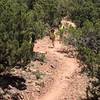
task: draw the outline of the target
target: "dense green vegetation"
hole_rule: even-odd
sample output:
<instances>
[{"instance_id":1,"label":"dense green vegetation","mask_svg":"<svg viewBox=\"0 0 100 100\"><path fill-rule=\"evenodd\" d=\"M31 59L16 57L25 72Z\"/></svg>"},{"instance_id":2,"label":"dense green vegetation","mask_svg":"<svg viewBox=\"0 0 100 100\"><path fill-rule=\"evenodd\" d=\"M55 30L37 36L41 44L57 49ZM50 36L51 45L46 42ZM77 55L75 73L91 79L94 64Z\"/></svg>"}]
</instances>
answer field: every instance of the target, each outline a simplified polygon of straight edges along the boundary
<instances>
[{"instance_id":1,"label":"dense green vegetation","mask_svg":"<svg viewBox=\"0 0 100 100\"><path fill-rule=\"evenodd\" d=\"M0 68L5 68L9 66L14 66L12 65L19 63L17 62L21 62L26 63L30 58L32 46L31 39L32 34L32 30L33 26L31 25L32 23L31 24L32 17L31 17L29 12L27 12L28 8L27 7L24 3L20 2L18 2L15 0L1 0L0 3L0 13L1 11L0 16Z\"/></svg>"},{"instance_id":2,"label":"dense green vegetation","mask_svg":"<svg viewBox=\"0 0 100 100\"><path fill-rule=\"evenodd\" d=\"M32 56L32 50L35 39L40 38L41 38L46 35L47 32L50 26L57 25L63 13L61 12L65 9L62 9L64 2L63 0L61 2L58 0L19 0L0 0L0 68L2 69L14 67L14 65L19 64L25 64L30 61L30 60Z\"/></svg>"},{"instance_id":3,"label":"dense green vegetation","mask_svg":"<svg viewBox=\"0 0 100 100\"><path fill-rule=\"evenodd\" d=\"M72 43L72 41L70 42L77 46L78 46L79 50L83 52L80 52L82 55L83 60L87 63L85 64L90 64L90 66L93 65L97 64L99 65L100 61L99 63L100 49L100 17L99 19L100 13L97 12L100 12L100 3L99 1L87 0L89 1L83 0L77 0L72 0L71 4L72 3L73 3L72 8L70 9L74 9L71 12L71 16L74 21L78 24L78 28L75 30L71 29L70 31L72 31L71 38L73 41ZM74 1L74 4L73 2Z\"/></svg>"},{"instance_id":4,"label":"dense green vegetation","mask_svg":"<svg viewBox=\"0 0 100 100\"><path fill-rule=\"evenodd\" d=\"M32 56L32 49L34 45L35 39L41 38L47 34L48 30L51 26L57 26L59 22L63 16L68 16L78 25L77 29L71 29L69 30L71 34L69 39L69 43L75 45L78 49L80 53L80 59L86 63L89 67L88 68L88 75L92 76L93 81L91 81L93 87L88 89L91 91L91 96L94 100L98 100L100 96L100 45L100 0L0 0L0 70L13 67L17 64L26 64L31 60Z\"/></svg>"},{"instance_id":5,"label":"dense green vegetation","mask_svg":"<svg viewBox=\"0 0 100 100\"><path fill-rule=\"evenodd\" d=\"M90 82L90 86L88 88L88 96L91 96L87 99L98 100L100 97L100 12L100 1L98 0L71 0L69 4L70 5L69 9L70 13L70 17L75 21L78 27L77 29L71 29L69 30L71 34L69 39L71 44L75 45L78 49L80 53L80 54L79 58L87 64L89 66L86 69L86 71L88 74L92 79Z\"/></svg>"}]
</instances>

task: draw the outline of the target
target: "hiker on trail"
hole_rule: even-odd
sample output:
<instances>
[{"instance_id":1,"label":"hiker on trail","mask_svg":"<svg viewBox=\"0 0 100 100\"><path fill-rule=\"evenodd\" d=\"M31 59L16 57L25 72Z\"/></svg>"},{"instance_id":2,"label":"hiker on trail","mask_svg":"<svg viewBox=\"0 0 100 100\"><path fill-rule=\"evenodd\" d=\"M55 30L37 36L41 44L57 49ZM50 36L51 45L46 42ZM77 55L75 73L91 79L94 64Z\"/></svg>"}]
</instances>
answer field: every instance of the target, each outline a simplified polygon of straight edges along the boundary
<instances>
[{"instance_id":1,"label":"hiker on trail","mask_svg":"<svg viewBox=\"0 0 100 100\"><path fill-rule=\"evenodd\" d=\"M54 44L56 36L55 35L55 29L53 27L50 31L49 37L50 35L50 40L52 41L52 45L54 48L55 45Z\"/></svg>"},{"instance_id":2,"label":"hiker on trail","mask_svg":"<svg viewBox=\"0 0 100 100\"><path fill-rule=\"evenodd\" d=\"M59 30L59 34L60 38L59 36L60 39L60 43L64 41L64 35L66 28L64 27L65 26L61 24Z\"/></svg>"},{"instance_id":3,"label":"hiker on trail","mask_svg":"<svg viewBox=\"0 0 100 100\"><path fill-rule=\"evenodd\" d=\"M73 23L70 19L68 20L66 18L62 19L62 20L59 24L60 28L59 26L59 35L60 43L64 43L64 37L65 39L68 35L68 31L70 28L74 28L75 30L76 26L75 23Z\"/></svg>"}]
</instances>

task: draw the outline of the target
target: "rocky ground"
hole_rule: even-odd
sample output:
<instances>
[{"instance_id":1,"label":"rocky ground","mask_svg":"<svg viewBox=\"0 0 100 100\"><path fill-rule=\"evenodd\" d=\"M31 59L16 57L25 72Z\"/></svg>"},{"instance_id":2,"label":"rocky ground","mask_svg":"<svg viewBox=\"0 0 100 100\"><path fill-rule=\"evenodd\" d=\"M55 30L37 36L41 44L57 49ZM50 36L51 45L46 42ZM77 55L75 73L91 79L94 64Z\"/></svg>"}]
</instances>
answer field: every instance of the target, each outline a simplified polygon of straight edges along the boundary
<instances>
[{"instance_id":1,"label":"rocky ground","mask_svg":"<svg viewBox=\"0 0 100 100\"><path fill-rule=\"evenodd\" d=\"M15 69L15 68L11 70L12 75L7 75L12 79L7 82L5 77L2 79L0 75L0 79L0 88L0 94L2 94L4 95L6 99L2 98L2 96L0 96L0 100L23 100L78 100L85 99L86 97L86 88L88 83L88 79L85 75L81 73L82 66L80 66L80 62L76 57L77 53L74 47L70 46L64 46L57 41L55 42L55 46L56 47L52 48L51 42L48 37L45 37L45 38L41 40L37 40L37 43L35 44L34 51L41 55L39 58L38 56L36 61L30 61L32 62L28 65L27 65L26 69ZM3 83L6 87L5 88L1 87ZM18 77L17 77L17 81L15 76L20 76ZM15 81L11 81L14 79L15 79ZM13 75L14 77L11 76Z\"/></svg>"}]
</instances>

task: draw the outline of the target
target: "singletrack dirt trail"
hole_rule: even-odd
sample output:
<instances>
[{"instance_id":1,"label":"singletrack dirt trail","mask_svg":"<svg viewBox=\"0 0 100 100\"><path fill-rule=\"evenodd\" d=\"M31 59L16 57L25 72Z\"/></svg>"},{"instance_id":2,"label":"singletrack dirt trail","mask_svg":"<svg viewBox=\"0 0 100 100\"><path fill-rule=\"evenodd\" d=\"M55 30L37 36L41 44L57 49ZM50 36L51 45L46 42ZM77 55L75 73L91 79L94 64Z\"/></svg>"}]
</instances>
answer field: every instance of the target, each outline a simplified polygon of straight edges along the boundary
<instances>
[{"instance_id":1,"label":"singletrack dirt trail","mask_svg":"<svg viewBox=\"0 0 100 100\"><path fill-rule=\"evenodd\" d=\"M34 51L37 52L41 53L45 53L46 55L47 63L49 63L52 65L50 66L54 68L54 71L52 75L53 79L53 82L49 83L50 84L46 86L43 90L40 95L36 100L81 100L74 97L76 96L72 96L72 97L68 99L68 95L73 95L73 93L71 94L70 92L66 91L70 89L68 88L72 86L71 81L73 77L77 76L78 73L80 69L79 64L80 63L78 63L76 58L72 58L66 57L64 53L61 53L57 51L60 50L63 46L61 43L60 45L58 41L55 42L55 47L53 48L49 47L51 46L51 43L48 37L43 38L45 39L40 40L39 39L35 45ZM79 94L81 94L85 95L84 91L86 91L85 88L80 86L80 92L83 92ZM84 79L80 79L80 81L79 82L83 80ZM74 91L73 88L72 91ZM77 93L75 94L79 95ZM77 82L76 84L78 85ZM76 91L77 92L77 88Z\"/></svg>"}]
</instances>

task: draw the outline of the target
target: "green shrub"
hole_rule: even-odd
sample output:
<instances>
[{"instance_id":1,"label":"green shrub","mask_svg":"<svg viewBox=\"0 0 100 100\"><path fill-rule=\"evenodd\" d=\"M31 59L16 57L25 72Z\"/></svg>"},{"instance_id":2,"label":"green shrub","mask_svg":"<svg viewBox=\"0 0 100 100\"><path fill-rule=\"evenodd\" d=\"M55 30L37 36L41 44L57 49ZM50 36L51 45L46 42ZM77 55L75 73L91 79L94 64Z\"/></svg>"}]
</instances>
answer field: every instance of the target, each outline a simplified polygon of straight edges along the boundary
<instances>
[{"instance_id":1,"label":"green shrub","mask_svg":"<svg viewBox=\"0 0 100 100\"><path fill-rule=\"evenodd\" d=\"M9 67L15 67L13 66L19 62L21 62L22 59L25 64L27 60L25 59L30 59L31 54L32 50L31 47L32 49L32 43L31 38L32 32L31 28L33 27L29 24L31 24L31 21L30 23L28 22L30 18L32 17L28 15L27 11L28 9L25 3L21 2L17 2L17 0L11 1L13 0L1 0L0 3L0 13L1 11L0 16L0 65L4 66L5 68L7 67L11 68Z\"/></svg>"},{"instance_id":2,"label":"green shrub","mask_svg":"<svg viewBox=\"0 0 100 100\"><path fill-rule=\"evenodd\" d=\"M33 73L36 77L37 80L42 79L43 79L43 78L45 74L44 74L39 71L37 71Z\"/></svg>"},{"instance_id":3,"label":"green shrub","mask_svg":"<svg viewBox=\"0 0 100 100\"><path fill-rule=\"evenodd\" d=\"M69 4L70 5L69 10L71 18L75 21L78 26L78 28L76 29L71 29L69 30L70 34L69 39L68 38L69 43L77 47L79 51L80 55L81 56L79 56L82 61L84 61L84 63L88 65L87 70L85 70L91 78L95 79L93 80L91 80L91 86L89 86L90 95L91 94L88 99L99 100L100 96L100 88L97 87L100 87L100 84L97 84L99 85L94 85L97 83L96 80L100 83L100 77L99 79L100 73L100 17L99 19L100 14L97 12L100 11L99 5L99 1L97 0L96 1L92 0L84 1L86 0L71 0Z\"/></svg>"}]
</instances>

